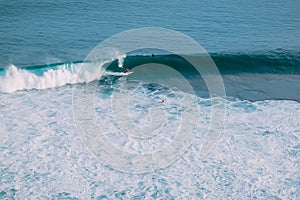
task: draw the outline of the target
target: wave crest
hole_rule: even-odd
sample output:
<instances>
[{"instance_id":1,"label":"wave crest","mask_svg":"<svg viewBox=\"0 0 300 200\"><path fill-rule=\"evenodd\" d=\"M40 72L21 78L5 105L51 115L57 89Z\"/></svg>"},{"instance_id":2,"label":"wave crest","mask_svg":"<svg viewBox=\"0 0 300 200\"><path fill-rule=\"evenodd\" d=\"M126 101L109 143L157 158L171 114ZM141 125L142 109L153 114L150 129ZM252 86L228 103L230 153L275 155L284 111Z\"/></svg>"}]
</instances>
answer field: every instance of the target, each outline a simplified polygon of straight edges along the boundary
<instances>
[{"instance_id":1,"label":"wave crest","mask_svg":"<svg viewBox=\"0 0 300 200\"><path fill-rule=\"evenodd\" d=\"M10 65L6 70L4 76L0 76L0 91L6 93L11 93L19 90L38 89L45 89L58 87L63 86L69 84L74 84L78 83L89 82L97 79L101 74L101 70L90 72L83 72L80 77L78 74L78 70L74 66L70 71L64 67L57 69L50 69L43 72L41 76L37 75L34 73L24 69L18 68L14 65Z\"/></svg>"}]
</instances>

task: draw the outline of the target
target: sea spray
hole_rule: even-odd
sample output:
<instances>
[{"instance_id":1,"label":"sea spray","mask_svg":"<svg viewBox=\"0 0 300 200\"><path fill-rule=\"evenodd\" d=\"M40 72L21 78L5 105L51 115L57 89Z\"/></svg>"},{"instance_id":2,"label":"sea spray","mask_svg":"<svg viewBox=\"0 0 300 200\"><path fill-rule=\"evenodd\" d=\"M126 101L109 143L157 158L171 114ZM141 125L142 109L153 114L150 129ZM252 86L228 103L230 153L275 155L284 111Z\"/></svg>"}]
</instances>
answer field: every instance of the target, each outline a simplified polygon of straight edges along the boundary
<instances>
[{"instance_id":1,"label":"sea spray","mask_svg":"<svg viewBox=\"0 0 300 200\"><path fill-rule=\"evenodd\" d=\"M11 64L5 71L4 76L0 76L0 91L6 93L11 93L19 90L38 89L42 89L53 88L63 86L69 84L74 84L79 83L90 82L98 79L102 74L101 66L93 68L93 70L87 71L80 71L80 65L75 66L71 66L71 68L67 69L63 67L56 69L50 69L43 72L40 76L28 70L19 68Z\"/></svg>"}]
</instances>

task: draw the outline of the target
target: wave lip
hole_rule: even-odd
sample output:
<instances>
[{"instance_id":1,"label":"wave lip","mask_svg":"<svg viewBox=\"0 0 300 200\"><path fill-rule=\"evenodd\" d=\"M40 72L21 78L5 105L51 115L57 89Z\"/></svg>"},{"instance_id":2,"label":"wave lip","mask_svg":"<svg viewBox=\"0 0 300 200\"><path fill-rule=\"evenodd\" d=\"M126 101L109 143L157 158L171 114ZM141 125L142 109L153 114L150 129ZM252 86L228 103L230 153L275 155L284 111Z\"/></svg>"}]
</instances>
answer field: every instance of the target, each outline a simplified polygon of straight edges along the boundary
<instances>
[{"instance_id":1,"label":"wave lip","mask_svg":"<svg viewBox=\"0 0 300 200\"><path fill-rule=\"evenodd\" d=\"M0 69L0 92L5 93L10 93L21 90L40 89L45 89L59 87L70 84L85 83L93 81L99 79L103 73L102 66L108 62L115 60L115 58L112 58L105 61L94 60L92 61L80 61L61 63L57 63L41 65L18 67L11 65L5 69ZM117 58L119 68L123 68L123 62L126 57L125 55L115 57ZM80 70L83 64L86 66L88 66L86 71L80 73Z\"/></svg>"},{"instance_id":2,"label":"wave lip","mask_svg":"<svg viewBox=\"0 0 300 200\"><path fill-rule=\"evenodd\" d=\"M18 68L14 65L10 65L6 71L4 76L0 77L0 91L6 93L11 93L18 90L37 89L41 89L52 88L62 86L68 84L74 84L77 78L75 74L65 69L58 69L56 70L50 69L43 73L41 77L27 70Z\"/></svg>"},{"instance_id":3,"label":"wave lip","mask_svg":"<svg viewBox=\"0 0 300 200\"><path fill-rule=\"evenodd\" d=\"M40 89L45 89L59 87L69 84L74 84L88 82L93 81L100 77L102 73L101 68L93 68L93 71L88 71L78 75L78 65L71 65L70 70L65 67L60 67L57 69L49 69L42 72L36 72L41 75L37 75L34 71L27 70L23 68L18 68L14 65L10 65L5 71L4 76L0 76L0 91L4 93L10 93L21 90Z\"/></svg>"}]
</instances>

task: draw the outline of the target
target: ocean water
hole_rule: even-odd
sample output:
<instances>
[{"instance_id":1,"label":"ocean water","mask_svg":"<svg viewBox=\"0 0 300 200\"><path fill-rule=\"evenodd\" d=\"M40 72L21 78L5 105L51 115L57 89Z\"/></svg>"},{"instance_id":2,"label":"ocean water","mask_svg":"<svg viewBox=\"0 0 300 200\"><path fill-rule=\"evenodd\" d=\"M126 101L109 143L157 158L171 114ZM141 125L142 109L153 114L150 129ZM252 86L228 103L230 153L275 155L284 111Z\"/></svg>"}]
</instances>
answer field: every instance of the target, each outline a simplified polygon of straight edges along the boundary
<instances>
[{"instance_id":1,"label":"ocean water","mask_svg":"<svg viewBox=\"0 0 300 200\"><path fill-rule=\"evenodd\" d=\"M237 2L215 1L116 1L73 1L69 0L55 1L11 1L1 0L0 5L0 133L0 199L300 199L300 44L300 3L296 1L251 1L245 0Z\"/></svg>"}]
</instances>

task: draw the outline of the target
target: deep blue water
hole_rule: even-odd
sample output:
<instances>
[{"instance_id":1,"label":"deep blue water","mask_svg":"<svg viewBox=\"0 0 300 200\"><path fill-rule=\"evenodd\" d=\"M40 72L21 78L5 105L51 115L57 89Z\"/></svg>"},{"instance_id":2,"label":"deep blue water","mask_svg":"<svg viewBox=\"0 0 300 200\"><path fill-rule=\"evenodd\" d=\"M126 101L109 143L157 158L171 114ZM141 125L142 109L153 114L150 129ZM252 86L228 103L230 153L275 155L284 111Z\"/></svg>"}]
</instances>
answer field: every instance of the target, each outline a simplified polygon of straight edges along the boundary
<instances>
[{"instance_id":1,"label":"deep blue water","mask_svg":"<svg viewBox=\"0 0 300 200\"><path fill-rule=\"evenodd\" d=\"M17 1L1 0L0 5L0 66L4 67L10 64L21 65L43 64L48 63L81 60L100 42L112 35L129 29L148 26L155 26L167 28L182 32L198 41L208 52L243 51L274 50L278 48L290 50L300 50L300 16L299 11L300 3L294 0L282 1L252 1L244 0L236 2L218 1L197 1L193 0L183 1L160 1L156 0L148 1L79 1L63 0L59 1L47 0L40 1L34 0L21 0Z\"/></svg>"}]
</instances>

